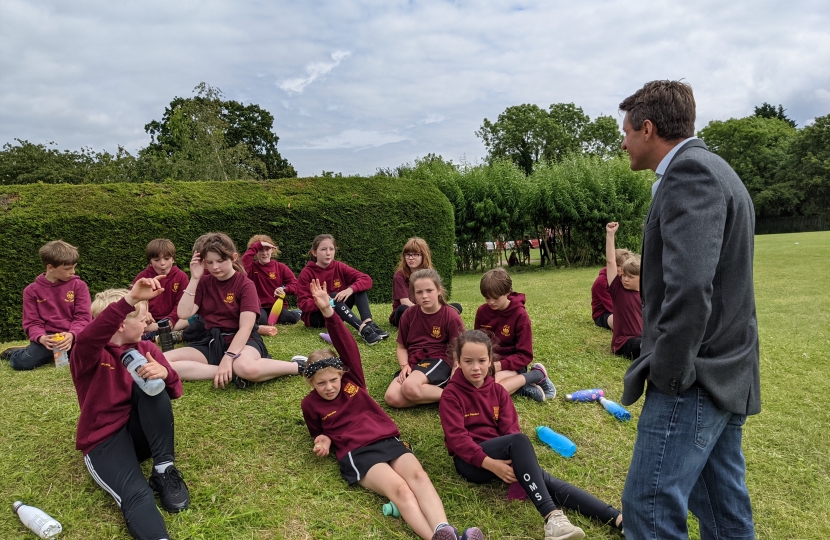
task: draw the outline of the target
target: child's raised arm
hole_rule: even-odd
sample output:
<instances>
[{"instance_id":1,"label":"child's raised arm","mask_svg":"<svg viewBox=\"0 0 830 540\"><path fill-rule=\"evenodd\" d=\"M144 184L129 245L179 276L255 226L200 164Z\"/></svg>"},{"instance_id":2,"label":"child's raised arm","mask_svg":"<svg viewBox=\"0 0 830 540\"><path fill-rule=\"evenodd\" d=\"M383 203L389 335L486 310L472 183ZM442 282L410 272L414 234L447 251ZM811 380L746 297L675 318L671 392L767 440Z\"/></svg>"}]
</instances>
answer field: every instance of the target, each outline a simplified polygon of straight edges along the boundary
<instances>
[{"instance_id":1,"label":"child's raised arm","mask_svg":"<svg viewBox=\"0 0 830 540\"><path fill-rule=\"evenodd\" d=\"M199 281L204 273L204 265L198 252L194 252L190 262L191 275L187 287L184 289L183 294L178 304L177 313L179 319L187 319L196 314L198 311L199 306L195 304L195 296Z\"/></svg>"},{"instance_id":2,"label":"child's raised arm","mask_svg":"<svg viewBox=\"0 0 830 540\"><path fill-rule=\"evenodd\" d=\"M333 317L334 311L330 304L330 298L327 291L325 282L321 285L318 279L313 279L310 284L310 291L317 307L325 318L326 326L331 338L334 347L343 362L349 369L349 374L356 379L362 387L366 389L366 384L359 351L353 336L347 330L343 321L338 317Z\"/></svg>"},{"instance_id":3,"label":"child's raised arm","mask_svg":"<svg viewBox=\"0 0 830 540\"><path fill-rule=\"evenodd\" d=\"M619 223L615 222L611 222L606 225L606 264L608 285L610 286L613 281L617 276L616 254L615 243L615 234L619 227Z\"/></svg>"}]
</instances>

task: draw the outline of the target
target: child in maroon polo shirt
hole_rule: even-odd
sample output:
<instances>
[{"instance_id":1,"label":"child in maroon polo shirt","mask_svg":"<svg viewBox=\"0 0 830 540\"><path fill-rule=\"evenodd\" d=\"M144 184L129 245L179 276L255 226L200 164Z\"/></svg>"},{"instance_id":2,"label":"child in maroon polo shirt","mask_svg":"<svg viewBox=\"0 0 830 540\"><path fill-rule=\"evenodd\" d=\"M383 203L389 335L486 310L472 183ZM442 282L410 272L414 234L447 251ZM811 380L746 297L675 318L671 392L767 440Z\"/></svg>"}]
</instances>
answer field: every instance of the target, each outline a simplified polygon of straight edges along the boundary
<instances>
[{"instance_id":1,"label":"child in maroon polo shirt","mask_svg":"<svg viewBox=\"0 0 830 540\"><path fill-rule=\"evenodd\" d=\"M190 265L191 279L178 308L179 318L188 318L199 313L204 321L205 330L203 335L185 346L166 353L167 358L183 380L213 380L216 388L232 381L240 388L246 388L250 382L259 382L285 375L296 375L302 371L305 357L295 357L295 361L289 362L271 359L261 337L254 328L260 307L256 288L251 280L247 278L232 240L225 233L207 233L196 240Z\"/></svg>"},{"instance_id":2,"label":"child in maroon polo shirt","mask_svg":"<svg viewBox=\"0 0 830 540\"><path fill-rule=\"evenodd\" d=\"M579 488L555 477L540 468L532 443L520 430L517 413L508 393L493 377L493 363L498 360L489 336L480 330L463 332L452 344L452 355L458 367L446 388L439 404L439 413L445 437L445 445L453 459L456 471L465 479L477 485L499 481L509 484L518 482L545 521L544 531L546 540L584 539L584 531L572 525L558 506L577 511L584 515L621 530L623 525L622 514L616 509Z\"/></svg>"},{"instance_id":3,"label":"child in maroon polo shirt","mask_svg":"<svg viewBox=\"0 0 830 540\"><path fill-rule=\"evenodd\" d=\"M640 259L639 255L633 255L623 263L621 275L617 276L616 252L614 242L615 234L619 227L619 223L611 222L606 225L606 240L607 276L610 294L612 299L614 316L611 349L614 354L633 360L640 355L642 328L642 304L640 294Z\"/></svg>"},{"instance_id":4,"label":"child in maroon polo shirt","mask_svg":"<svg viewBox=\"0 0 830 540\"><path fill-rule=\"evenodd\" d=\"M134 278L133 284L141 278L160 278L164 288L163 293L149 301L149 309L153 322L148 325L146 332L149 333L158 331L157 321L167 318L170 322L170 326L173 331L180 331L188 326L187 319L178 319L177 308L179 303L189 282L188 276L175 263L176 247L170 239L159 238L150 241L146 247L147 267Z\"/></svg>"},{"instance_id":5,"label":"child in maroon polo shirt","mask_svg":"<svg viewBox=\"0 0 830 540\"><path fill-rule=\"evenodd\" d=\"M592 300L591 304L592 310L592 318L597 326L609 330L613 330L613 303L608 289L607 268L603 267L600 271L591 288ZM616 263L618 271L618 277L621 273L623 263L633 255L628 249L616 249Z\"/></svg>"},{"instance_id":6,"label":"child in maroon polo shirt","mask_svg":"<svg viewBox=\"0 0 830 540\"><path fill-rule=\"evenodd\" d=\"M313 390L302 400L301 407L310 434L314 441L313 451L320 457L335 453L343 477L352 485L356 483L389 499L397 506L403 518L422 539L457 540L456 530L448 524L441 500L423 468L408 446L399 440L400 433L394 422L380 407L368 393L359 352L354 339L346 329L342 320L334 316L325 284L315 279L310 282L310 295L324 320L333 344L340 356L330 349L322 349L310 353L304 375ZM483 538L479 529L471 528L465 533L470 540Z\"/></svg>"},{"instance_id":7,"label":"child in maroon polo shirt","mask_svg":"<svg viewBox=\"0 0 830 540\"><path fill-rule=\"evenodd\" d=\"M540 363L533 363L533 351L531 322L525 307L525 295L513 291L511 278L508 272L502 268L497 268L484 273L480 283L480 292L487 302L478 308L474 325L474 329L483 329L495 337L499 359L494 364L496 382L502 385L510 394L517 393L540 402L554 398L556 393L555 387L548 377L545 366Z\"/></svg>"},{"instance_id":8,"label":"child in maroon polo shirt","mask_svg":"<svg viewBox=\"0 0 830 540\"><path fill-rule=\"evenodd\" d=\"M275 328L268 326L268 317L276 298L284 298L286 294L296 295L294 288L298 280L293 272L284 264L276 260L280 252L275 242L267 235L254 235L248 242L248 248L242 256L242 263L249 279L253 281L257 291L260 303L260 308L258 320L259 332L264 335L273 335L277 333ZM300 319L300 314L287 308L285 303L277 318L277 324L296 324Z\"/></svg>"},{"instance_id":9,"label":"child in maroon polo shirt","mask_svg":"<svg viewBox=\"0 0 830 540\"><path fill-rule=\"evenodd\" d=\"M77 248L61 240L54 240L41 247L39 253L46 270L23 290L23 312L22 325L30 341L29 345L24 347L9 347L0 353L0 358L8 361L14 370L29 370L54 362L54 349L69 353L77 336L91 320L90 309L90 295L87 285L74 273L79 257Z\"/></svg>"},{"instance_id":10,"label":"child in maroon polo shirt","mask_svg":"<svg viewBox=\"0 0 830 540\"><path fill-rule=\"evenodd\" d=\"M385 394L385 400L388 405L398 408L412 407L417 405L437 402L451 374L452 364L447 351L448 343L466 329L458 312L447 304L445 290L440 276L435 270L424 269L414 272L410 278L410 290L418 305L405 311L400 321L396 354L400 370L394 377Z\"/></svg>"}]
</instances>

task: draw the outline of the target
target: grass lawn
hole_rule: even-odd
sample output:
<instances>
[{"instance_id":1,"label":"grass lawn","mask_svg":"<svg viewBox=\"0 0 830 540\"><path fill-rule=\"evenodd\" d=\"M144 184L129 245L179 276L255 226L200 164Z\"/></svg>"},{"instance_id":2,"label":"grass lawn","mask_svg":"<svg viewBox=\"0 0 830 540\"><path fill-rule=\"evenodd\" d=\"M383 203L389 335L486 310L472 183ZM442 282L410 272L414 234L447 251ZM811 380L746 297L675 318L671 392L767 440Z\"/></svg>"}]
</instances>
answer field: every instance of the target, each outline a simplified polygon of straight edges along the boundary
<instances>
[{"instance_id":1,"label":"grass lawn","mask_svg":"<svg viewBox=\"0 0 830 540\"><path fill-rule=\"evenodd\" d=\"M401 520L382 516L381 505L387 501L359 487L349 488L340 476L334 457L316 458L298 404L309 388L301 378L289 377L241 390L214 390L209 382L184 383L184 397L175 401L177 465L183 472L191 492L191 510L175 515L165 515L172 539L416 538ZM830 537L830 416L826 400L830 393L830 296L827 266L830 256L830 232L761 236L756 239L756 292L760 327L763 412L746 422L744 447L748 465L747 480L752 497L759 539L816 539ZM527 271L514 274L514 288L528 295L528 309L533 325L536 358L546 365L560 395L543 405L515 396L523 432L531 435L536 425L547 425L570 437L579 447L573 459L563 459L539 443L536 447L540 462L548 471L618 506L633 445L641 402L630 408L635 421L620 424L596 404L567 404L561 396L574 389L604 387L609 398L619 401L626 362L609 353L610 333L596 327L590 319L590 287L598 269ZM16 373L4 362L0 367L0 504L9 505L19 499L42 508L63 523L63 539L130 538L114 501L92 481L73 443L79 409L68 369L41 368L33 372ZM490 539L543 539L542 521L529 502L506 502L506 488L496 485L479 487L467 483L456 474L446 451L435 405L391 413L442 495L450 521L460 527L478 525ZM394 337L372 348L360 344L370 391L379 402L396 368ZM281 327L279 335L266 341L273 356L282 359L320 347L316 332L299 326ZM456 276L453 300L463 303L465 323L471 327L476 307L481 303L476 275ZM10 511L0 512L0 539L33 538ZM609 529L570 513L570 518L593 539L620 538ZM372 306L377 319L386 328L390 305ZM692 518L692 538L698 537Z\"/></svg>"}]
</instances>

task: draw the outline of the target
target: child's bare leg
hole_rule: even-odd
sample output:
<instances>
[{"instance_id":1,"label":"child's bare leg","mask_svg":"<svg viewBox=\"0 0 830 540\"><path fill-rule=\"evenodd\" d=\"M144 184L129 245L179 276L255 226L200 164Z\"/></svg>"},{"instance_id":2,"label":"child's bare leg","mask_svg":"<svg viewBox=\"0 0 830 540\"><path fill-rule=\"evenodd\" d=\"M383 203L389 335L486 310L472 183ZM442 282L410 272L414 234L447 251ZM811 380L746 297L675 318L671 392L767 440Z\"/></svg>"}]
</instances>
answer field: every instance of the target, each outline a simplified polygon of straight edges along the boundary
<instances>
[{"instance_id":1,"label":"child's bare leg","mask_svg":"<svg viewBox=\"0 0 830 540\"><path fill-rule=\"evenodd\" d=\"M502 385L511 395L517 391L520 388L526 384L526 379L515 371L509 370L501 371L496 373L495 378L496 382Z\"/></svg>"},{"instance_id":2,"label":"child's bare leg","mask_svg":"<svg viewBox=\"0 0 830 540\"><path fill-rule=\"evenodd\" d=\"M278 329L274 326L264 325L260 325L257 329L258 334L265 336L274 336L278 334Z\"/></svg>"},{"instance_id":3,"label":"child's bare leg","mask_svg":"<svg viewBox=\"0 0 830 540\"><path fill-rule=\"evenodd\" d=\"M182 380L192 381L205 380L213 380L219 367L208 364L207 358L198 350L192 347L181 347L164 353L165 357Z\"/></svg>"},{"instance_id":4,"label":"child's bare leg","mask_svg":"<svg viewBox=\"0 0 830 540\"><path fill-rule=\"evenodd\" d=\"M393 470L403 478L416 497L421 510L432 530L439 524L448 522L442 502L429 477L414 454L405 454L389 463Z\"/></svg>"},{"instance_id":5,"label":"child's bare leg","mask_svg":"<svg viewBox=\"0 0 830 540\"><path fill-rule=\"evenodd\" d=\"M387 463L379 463L370 468L366 474L358 483L363 487L390 499L398 508L402 517L413 530L417 534L423 539L427 540L432 537L433 531L420 506L419 501L406 481Z\"/></svg>"},{"instance_id":6,"label":"child's bare leg","mask_svg":"<svg viewBox=\"0 0 830 540\"><path fill-rule=\"evenodd\" d=\"M244 379L254 382L259 382L268 380L285 375L298 375L298 363L262 358L261 359L259 352L253 347L246 345L243 349L240 357L234 361L233 370L235 374Z\"/></svg>"},{"instance_id":7,"label":"child's bare leg","mask_svg":"<svg viewBox=\"0 0 830 540\"><path fill-rule=\"evenodd\" d=\"M609 327L609 328L613 330L613 313L611 316L610 314L607 320L607 323Z\"/></svg>"},{"instance_id":8,"label":"child's bare leg","mask_svg":"<svg viewBox=\"0 0 830 540\"><path fill-rule=\"evenodd\" d=\"M401 386L401 391L404 397L415 405L434 403L440 400L443 390L437 386L430 384L426 375L419 371L413 371Z\"/></svg>"}]
</instances>

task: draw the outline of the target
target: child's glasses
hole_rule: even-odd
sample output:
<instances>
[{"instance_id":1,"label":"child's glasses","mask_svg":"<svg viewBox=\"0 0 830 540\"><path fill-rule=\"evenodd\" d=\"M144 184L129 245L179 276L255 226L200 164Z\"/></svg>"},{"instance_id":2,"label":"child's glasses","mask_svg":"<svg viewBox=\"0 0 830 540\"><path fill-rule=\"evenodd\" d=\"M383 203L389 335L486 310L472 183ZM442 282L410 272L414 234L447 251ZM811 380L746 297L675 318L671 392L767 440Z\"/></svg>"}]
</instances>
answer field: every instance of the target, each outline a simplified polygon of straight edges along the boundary
<instances>
[{"instance_id":1,"label":"child's glasses","mask_svg":"<svg viewBox=\"0 0 830 540\"><path fill-rule=\"evenodd\" d=\"M409 252L411 253L405 253L405 258L410 259L414 259L421 256L421 253L415 253Z\"/></svg>"}]
</instances>

